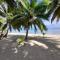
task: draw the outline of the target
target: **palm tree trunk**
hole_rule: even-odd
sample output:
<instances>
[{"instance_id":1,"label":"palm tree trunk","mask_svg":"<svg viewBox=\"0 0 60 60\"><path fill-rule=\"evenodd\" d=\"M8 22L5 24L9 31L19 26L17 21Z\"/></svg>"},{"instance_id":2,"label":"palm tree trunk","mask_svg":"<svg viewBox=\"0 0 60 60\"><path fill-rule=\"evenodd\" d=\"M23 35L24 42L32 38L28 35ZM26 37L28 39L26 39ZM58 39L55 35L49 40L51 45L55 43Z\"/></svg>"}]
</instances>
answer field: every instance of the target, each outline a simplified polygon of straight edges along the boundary
<instances>
[{"instance_id":1,"label":"palm tree trunk","mask_svg":"<svg viewBox=\"0 0 60 60\"><path fill-rule=\"evenodd\" d=\"M8 33L8 29L6 33L3 37L7 37Z\"/></svg>"},{"instance_id":2,"label":"palm tree trunk","mask_svg":"<svg viewBox=\"0 0 60 60\"><path fill-rule=\"evenodd\" d=\"M29 30L27 26L26 31L25 41L27 42L28 40L28 30Z\"/></svg>"},{"instance_id":3,"label":"palm tree trunk","mask_svg":"<svg viewBox=\"0 0 60 60\"><path fill-rule=\"evenodd\" d=\"M1 31L0 40L3 38L3 31Z\"/></svg>"}]
</instances>

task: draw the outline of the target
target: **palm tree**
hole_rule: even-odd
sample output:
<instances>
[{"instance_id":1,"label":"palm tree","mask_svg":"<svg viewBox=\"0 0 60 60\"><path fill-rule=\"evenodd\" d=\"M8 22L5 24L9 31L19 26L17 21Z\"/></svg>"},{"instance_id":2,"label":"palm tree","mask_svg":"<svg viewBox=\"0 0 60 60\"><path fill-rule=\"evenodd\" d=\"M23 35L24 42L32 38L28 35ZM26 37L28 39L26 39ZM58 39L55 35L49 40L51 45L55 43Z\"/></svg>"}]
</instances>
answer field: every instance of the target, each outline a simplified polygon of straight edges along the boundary
<instances>
[{"instance_id":1,"label":"palm tree","mask_svg":"<svg viewBox=\"0 0 60 60\"><path fill-rule=\"evenodd\" d=\"M14 17L12 13L13 11L9 8L8 10L6 3L3 2L0 6L0 17L1 15L0 20L0 26L2 30L1 35L2 35L4 30L7 30L6 34L3 36L7 36L8 32L8 29L12 30L11 29L11 23L10 22L13 18ZM11 10L11 11L10 12L10 10Z\"/></svg>"},{"instance_id":2,"label":"palm tree","mask_svg":"<svg viewBox=\"0 0 60 60\"><path fill-rule=\"evenodd\" d=\"M46 3L47 1L46 1L45 2L43 1L43 2L38 3L37 0L29 0L29 1L28 0L25 1L25 0L20 0L18 1L18 8L21 8L19 9L20 10L20 15L21 15L20 19L19 20L20 22L18 22L18 24L21 24L21 25L19 25L20 26L22 25L25 29L26 30L26 37L25 37L25 40L27 41L28 31L30 27L32 27L34 25L35 30L37 30L37 27L36 26L38 26L38 28L41 30L42 33L45 30L46 32L47 29L45 25L43 22L42 19L47 19L47 13L45 13L48 8L47 8L50 3L48 4ZM15 25L17 24L17 21L15 22L16 24ZM13 20L14 22L15 20ZM19 6L19 5L21 5ZM17 26L18 26L18 25Z\"/></svg>"},{"instance_id":3,"label":"palm tree","mask_svg":"<svg viewBox=\"0 0 60 60\"><path fill-rule=\"evenodd\" d=\"M3 14L5 16L9 18L6 19L6 24L4 24L4 26L3 26L3 31L7 27L8 24L11 31L11 25L14 29L17 29L18 31L20 31L21 27L24 27L25 30L26 30L26 36L25 36L25 41L27 41L27 37L28 37L28 30L29 30L29 28L32 28L34 26L35 30L37 30L37 27L41 30L41 32L46 31L47 29L44 23L43 23L42 19L47 19L49 17L47 16L47 12L46 12L50 3L48 4L46 0L38 3L37 0L27 0L25 1L25 0L20 0L18 1L16 0L17 4L16 6L18 7L16 9L15 8L12 10L9 8L9 11L6 14L8 15L5 15ZM6 0L7 3L9 4L10 7L12 7L10 3L8 3L10 0L8 1ZM49 0L48 1L49 2ZM11 12L12 11L12 12Z\"/></svg>"}]
</instances>

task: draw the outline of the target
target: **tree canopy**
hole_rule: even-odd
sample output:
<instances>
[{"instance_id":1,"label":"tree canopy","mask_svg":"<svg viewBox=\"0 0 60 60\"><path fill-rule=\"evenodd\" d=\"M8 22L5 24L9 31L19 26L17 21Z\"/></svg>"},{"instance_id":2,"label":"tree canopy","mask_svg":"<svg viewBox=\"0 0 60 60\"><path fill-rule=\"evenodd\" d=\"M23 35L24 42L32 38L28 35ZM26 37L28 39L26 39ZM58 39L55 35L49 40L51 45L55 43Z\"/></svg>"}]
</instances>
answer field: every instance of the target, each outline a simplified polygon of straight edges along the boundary
<instances>
[{"instance_id":1,"label":"tree canopy","mask_svg":"<svg viewBox=\"0 0 60 60\"><path fill-rule=\"evenodd\" d=\"M0 16L1 16L6 19L0 19L0 26L2 26L2 30L5 30L7 27L7 31L9 28L11 32L12 30L12 28L17 29L19 32L22 28L23 26L26 31L26 37L28 35L28 31L30 27L31 29L33 25L35 29L36 31L38 26L38 28L39 28L41 32L43 32L47 30L47 29L43 21L44 20L50 21L48 20L48 16L49 18L52 13L53 13L53 15L51 21L53 21L57 15L58 19L60 16L60 14L58 14L60 9L58 1L60 0L44 0L40 1L36 0L0 0L1 4L0 2ZM3 22L4 20L4 24Z\"/></svg>"}]
</instances>

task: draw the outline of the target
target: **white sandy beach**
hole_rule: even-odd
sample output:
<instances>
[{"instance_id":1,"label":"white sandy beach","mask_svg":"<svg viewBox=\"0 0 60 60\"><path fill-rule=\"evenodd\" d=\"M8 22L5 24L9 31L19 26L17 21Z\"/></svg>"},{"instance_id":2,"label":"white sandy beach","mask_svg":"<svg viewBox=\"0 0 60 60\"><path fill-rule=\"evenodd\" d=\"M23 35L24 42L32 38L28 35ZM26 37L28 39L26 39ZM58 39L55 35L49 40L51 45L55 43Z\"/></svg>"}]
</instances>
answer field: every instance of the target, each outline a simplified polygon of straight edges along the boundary
<instances>
[{"instance_id":1,"label":"white sandy beach","mask_svg":"<svg viewBox=\"0 0 60 60\"><path fill-rule=\"evenodd\" d=\"M18 37L22 35L23 36L25 36L25 33L9 33L8 36L9 37L2 40L0 40L0 60L60 60L60 35L52 35L46 34L43 39L42 34L29 34L29 36L30 44L33 44L31 45L27 45L20 47L16 47L16 41Z\"/></svg>"}]
</instances>

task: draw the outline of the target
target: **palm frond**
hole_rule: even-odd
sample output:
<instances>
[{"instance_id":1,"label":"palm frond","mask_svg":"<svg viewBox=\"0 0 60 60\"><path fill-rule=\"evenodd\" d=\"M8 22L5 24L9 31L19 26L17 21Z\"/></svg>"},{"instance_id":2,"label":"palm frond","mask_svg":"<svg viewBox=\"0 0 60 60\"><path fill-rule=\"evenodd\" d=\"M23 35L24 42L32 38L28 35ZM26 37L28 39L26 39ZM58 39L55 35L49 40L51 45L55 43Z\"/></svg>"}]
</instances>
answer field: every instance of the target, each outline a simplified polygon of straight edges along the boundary
<instances>
[{"instance_id":1,"label":"palm frond","mask_svg":"<svg viewBox=\"0 0 60 60\"><path fill-rule=\"evenodd\" d=\"M35 9L35 12L36 14L38 10L39 15L45 12L47 7L47 6L42 4L38 4Z\"/></svg>"},{"instance_id":2,"label":"palm frond","mask_svg":"<svg viewBox=\"0 0 60 60\"><path fill-rule=\"evenodd\" d=\"M31 8L35 8L37 5L37 0L30 0L30 6Z\"/></svg>"},{"instance_id":3,"label":"palm frond","mask_svg":"<svg viewBox=\"0 0 60 60\"><path fill-rule=\"evenodd\" d=\"M7 10L4 3L2 4L1 5L1 6L6 14Z\"/></svg>"},{"instance_id":4,"label":"palm frond","mask_svg":"<svg viewBox=\"0 0 60 60\"><path fill-rule=\"evenodd\" d=\"M34 25L34 30L36 34L37 31L37 25L36 24L32 24Z\"/></svg>"},{"instance_id":5,"label":"palm frond","mask_svg":"<svg viewBox=\"0 0 60 60\"><path fill-rule=\"evenodd\" d=\"M16 4L15 0L4 0L8 5L9 6L13 8L16 7Z\"/></svg>"},{"instance_id":6,"label":"palm frond","mask_svg":"<svg viewBox=\"0 0 60 60\"><path fill-rule=\"evenodd\" d=\"M60 15L60 7L58 7L53 14L51 21L51 24L53 22L56 17L58 22L59 21Z\"/></svg>"},{"instance_id":7,"label":"palm frond","mask_svg":"<svg viewBox=\"0 0 60 60\"><path fill-rule=\"evenodd\" d=\"M12 29L12 27L9 23L9 28L8 28L10 31L11 33Z\"/></svg>"},{"instance_id":8,"label":"palm frond","mask_svg":"<svg viewBox=\"0 0 60 60\"><path fill-rule=\"evenodd\" d=\"M2 24L0 21L0 26L1 28Z\"/></svg>"},{"instance_id":9,"label":"palm frond","mask_svg":"<svg viewBox=\"0 0 60 60\"><path fill-rule=\"evenodd\" d=\"M3 25L2 30L3 32L7 27L7 23Z\"/></svg>"},{"instance_id":10,"label":"palm frond","mask_svg":"<svg viewBox=\"0 0 60 60\"><path fill-rule=\"evenodd\" d=\"M0 0L0 4L3 4L1 3L5 1L4 0Z\"/></svg>"},{"instance_id":11,"label":"palm frond","mask_svg":"<svg viewBox=\"0 0 60 60\"><path fill-rule=\"evenodd\" d=\"M50 5L50 9L47 14L48 16L49 18L50 16L54 11L56 8L58 4L59 0L52 0L51 4Z\"/></svg>"},{"instance_id":12,"label":"palm frond","mask_svg":"<svg viewBox=\"0 0 60 60\"><path fill-rule=\"evenodd\" d=\"M29 4L28 0L20 0L21 3L26 10L29 10Z\"/></svg>"},{"instance_id":13,"label":"palm frond","mask_svg":"<svg viewBox=\"0 0 60 60\"><path fill-rule=\"evenodd\" d=\"M35 20L35 22L38 27L41 31L42 33L45 29L46 32L47 29L44 23L39 19L40 20Z\"/></svg>"},{"instance_id":14,"label":"palm frond","mask_svg":"<svg viewBox=\"0 0 60 60\"><path fill-rule=\"evenodd\" d=\"M0 10L0 16L5 17L6 17L6 14Z\"/></svg>"}]
</instances>

